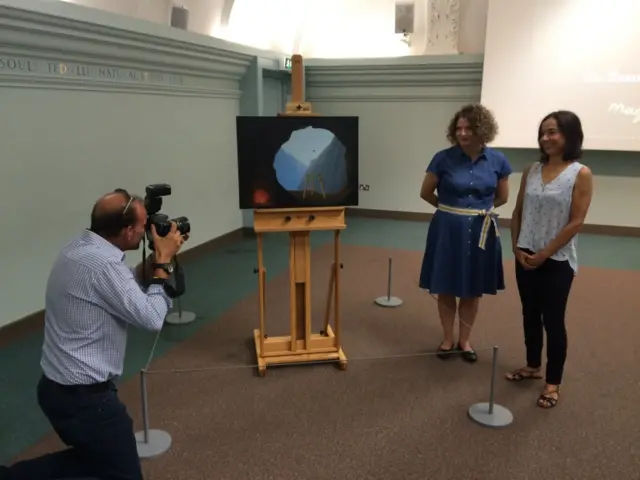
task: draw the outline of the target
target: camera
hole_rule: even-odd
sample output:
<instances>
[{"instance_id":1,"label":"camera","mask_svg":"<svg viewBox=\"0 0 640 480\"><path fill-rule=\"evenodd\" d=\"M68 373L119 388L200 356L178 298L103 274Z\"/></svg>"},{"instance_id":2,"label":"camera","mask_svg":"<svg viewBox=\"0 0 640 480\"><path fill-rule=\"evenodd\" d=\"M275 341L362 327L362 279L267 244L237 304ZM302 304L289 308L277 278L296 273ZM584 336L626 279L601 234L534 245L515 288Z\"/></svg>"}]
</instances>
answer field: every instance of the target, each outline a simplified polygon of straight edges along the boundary
<instances>
[{"instance_id":1,"label":"camera","mask_svg":"<svg viewBox=\"0 0 640 480\"><path fill-rule=\"evenodd\" d=\"M146 187L146 194L144 200L144 204L147 211L147 219L145 227L145 232L149 250L154 251L154 246L152 230L152 226L154 226L157 234L161 237L168 235L172 227L172 223L175 223L180 234L184 236L190 232L191 228L189 220L186 216L182 216L171 219L165 214L160 213L163 201L163 197L171 195L172 190L170 184L153 184ZM178 262L177 256L172 261L175 268L172 276L175 282L175 287L168 281L162 285L165 291L171 298L177 298L185 293L186 289L184 278L184 273ZM143 266L146 261L146 253L143 245ZM147 284L146 279L143 277L143 283ZM143 271L147 271L146 265Z\"/></svg>"},{"instance_id":2,"label":"camera","mask_svg":"<svg viewBox=\"0 0 640 480\"><path fill-rule=\"evenodd\" d=\"M167 215L160 213L163 201L163 197L171 195L172 190L170 184L154 184L146 186L146 195L144 199L144 204L147 211L146 233L149 249L154 251L153 238L150 226L154 225L158 236L163 237L167 235L171 229L171 223L175 222L181 235L186 235L191 229L189 219L185 216L181 216L171 219Z\"/></svg>"}]
</instances>

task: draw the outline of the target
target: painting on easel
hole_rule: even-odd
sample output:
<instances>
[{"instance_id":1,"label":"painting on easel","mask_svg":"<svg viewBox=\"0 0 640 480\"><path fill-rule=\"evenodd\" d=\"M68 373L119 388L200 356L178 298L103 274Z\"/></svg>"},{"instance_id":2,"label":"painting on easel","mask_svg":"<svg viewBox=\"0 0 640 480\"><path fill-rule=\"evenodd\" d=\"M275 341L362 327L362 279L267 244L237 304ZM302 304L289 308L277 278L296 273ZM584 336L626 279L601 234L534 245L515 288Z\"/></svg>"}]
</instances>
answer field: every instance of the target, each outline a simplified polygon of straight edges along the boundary
<instances>
[{"instance_id":1,"label":"painting on easel","mask_svg":"<svg viewBox=\"0 0 640 480\"><path fill-rule=\"evenodd\" d=\"M358 145L358 117L285 116L271 117L252 117L238 116L236 121L239 191L240 209L293 208L331 206L358 206L358 173L359 152Z\"/></svg>"}]
</instances>

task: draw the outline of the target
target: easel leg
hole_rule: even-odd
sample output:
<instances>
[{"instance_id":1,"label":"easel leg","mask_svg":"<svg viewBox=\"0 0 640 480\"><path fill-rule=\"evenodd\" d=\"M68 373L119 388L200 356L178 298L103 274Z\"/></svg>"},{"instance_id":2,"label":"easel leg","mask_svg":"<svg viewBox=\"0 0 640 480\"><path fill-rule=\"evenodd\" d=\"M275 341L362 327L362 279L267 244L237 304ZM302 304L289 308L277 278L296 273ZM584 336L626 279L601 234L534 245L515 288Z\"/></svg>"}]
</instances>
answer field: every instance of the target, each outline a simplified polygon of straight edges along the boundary
<instances>
[{"instance_id":1,"label":"easel leg","mask_svg":"<svg viewBox=\"0 0 640 480\"><path fill-rule=\"evenodd\" d=\"M264 346L264 340L266 336L265 327L266 297L266 271L264 267L263 252L263 238L261 233L257 233L257 240L258 262L259 300L259 330L255 334L259 338L255 338L257 359L259 370L258 372L260 376L266 376L266 363L263 358Z\"/></svg>"},{"instance_id":2,"label":"easel leg","mask_svg":"<svg viewBox=\"0 0 640 480\"><path fill-rule=\"evenodd\" d=\"M334 242L334 261L331 266L330 276L328 290L325 313L324 329L321 333L325 336L334 336L335 340L335 344L338 349L339 361L339 368L344 371L347 366L347 359L341 347L340 338L340 273L341 269L339 243L339 235L340 231L335 231ZM333 304L334 330L332 330L330 324L332 309L332 302Z\"/></svg>"},{"instance_id":3,"label":"easel leg","mask_svg":"<svg viewBox=\"0 0 640 480\"><path fill-rule=\"evenodd\" d=\"M340 338L341 340L340 321L340 264L340 230L336 230L334 234L334 292L335 299L334 310L334 322L336 341L336 346L341 347Z\"/></svg>"},{"instance_id":4,"label":"easel leg","mask_svg":"<svg viewBox=\"0 0 640 480\"><path fill-rule=\"evenodd\" d=\"M304 235L304 245L303 249L304 255L304 316L301 320L304 324L304 329L305 349L311 348L312 321L311 286L311 238L309 233Z\"/></svg>"},{"instance_id":5,"label":"easel leg","mask_svg":"<svg viewBox=\"0 0 640 480\"><path fill-rule=\"evenodd\" d=\"M310 252L310 236L308 232L292 232L290 235L290 293L291 291L290 305L291 323L290 321L291 335L291 351L297 351L297 340L304 340L304 348L306 349L310 343L311 327L310 329L311 317Z\"/></svg>"},{"instance_id":6,"label":"easel leg","mask_svg":"<svg viewBox=\"0 0 640 480\"><path fill-rule=\"evenodd\" d=\"M340 247L340 230L335 230L334 235L334 294L335 298L334 309L334 321L336 344L339 350L339 368L342 370L346 370L347 366L347 359L342 349L341 342L341 329L340 306L340 274L341 270Z\"/></svg>"},{"instance_id":7,"label":"easel leg","mask_svg":"<svg viewBox=\"0 0 640 480\"><path fill-rule=\"evenodd\" d=\"M290 298L290 324L291 340L290 349L293 353L297 351L298 327L297 316L297 309L299 293L296 283L296 276L295 263L296 259L295 254L295 238L293 234L290 234L289 262Z\"/></svg>"},{"instance_id":8,"label":"easel leg","mask_svg":"<svg viewBox=\"0 0 640 480\"><path fill-rule=\"evenodd\" d=\"M325 316L324 327L321 333L326 336L328 335L328 331L331 317L331 309L333 301L334 290L335 280L335 271L336 267L334 262L331 267L328 289L327 302L326 300Z\"/></svg>"}]
</instances>

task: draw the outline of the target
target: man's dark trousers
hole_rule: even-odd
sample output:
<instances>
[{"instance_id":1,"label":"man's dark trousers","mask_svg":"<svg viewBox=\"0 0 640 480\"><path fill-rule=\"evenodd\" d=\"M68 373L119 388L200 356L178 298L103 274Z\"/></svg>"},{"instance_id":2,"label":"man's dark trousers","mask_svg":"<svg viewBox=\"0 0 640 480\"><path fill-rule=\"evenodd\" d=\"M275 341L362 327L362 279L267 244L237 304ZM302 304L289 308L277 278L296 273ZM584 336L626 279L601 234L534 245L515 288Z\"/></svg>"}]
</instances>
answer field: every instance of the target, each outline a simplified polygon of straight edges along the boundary
<instances>
[{"instance_id":1,"label":"man's dark trousers","mask_svg":"<svg viewBox=\"0 0 640 480\"><path fill-rule=\"evenodd\" d=\"M133 422L124 405L117 396L117 390L113 381L87 386L66 386L58 384L43 376L39 382L37 390L38 403L59 437L70 448L30 460L19 462L9 468L9 480L82 479L111 480L143 480L135 436L133 430Z\"/></svg>"}]
</instances>

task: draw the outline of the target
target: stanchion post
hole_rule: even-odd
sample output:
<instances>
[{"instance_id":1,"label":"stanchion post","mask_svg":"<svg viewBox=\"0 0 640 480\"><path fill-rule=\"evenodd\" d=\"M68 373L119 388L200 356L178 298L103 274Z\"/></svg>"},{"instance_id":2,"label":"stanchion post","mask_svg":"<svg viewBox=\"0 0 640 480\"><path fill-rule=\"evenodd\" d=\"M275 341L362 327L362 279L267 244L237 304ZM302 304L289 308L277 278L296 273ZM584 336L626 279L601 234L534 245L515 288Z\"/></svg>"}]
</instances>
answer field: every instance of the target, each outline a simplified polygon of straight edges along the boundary
<instances>
[{"instance_id":1,"label":"stanchion post","mask_svg":"<svg viewBox=\"0 0 640 480\"><path fill-rule=\"evenodd\" d=\"M149 440L148 415L148 400L146 384L146 374L145 370L141 370L140 379L140 384L142 403L142 410L143 432L143 441L146 445Z\"/></svg>"},{"instance_id":2,"label":"stanchion post","mask_svg":"<svg viewBox=\"0 0 640 480\"><path fill-rule=\"evenodd\" d=\"M390 257L388 261L388 276L387 291L387 295L379 297L375 300L375 303L380 306L387 307L396 307L402 305L403 302L400 298L391 296L392 272L392 258Z\"/></svg>"},{"instance_id":3,"label":"stanchion post","mask_svg":"<svg viewBox=\"0 0 640 480\"><path fill-rule=\"evenodd\" d=\"M513 415L510 410L498 404L495 404L495 383L497 372L497 368L498 346L494 346L493 351L490 384L489 401L485 402L477 403L471 406L468 411L468 415L472 420L481 425L493 428L502 428L510 425L513 421Z\"/></svg>"},{"instance_id":4,"label":"stanchion post","mask_svg":"<svg viewBox=\"0 0 640 480\"><path fill-rule=\"evenodd\" d=\"M495 383L497 372L497 365L498 347L494 345L493 349L492 362L491 379L490 384L489 403L488 414L494 414L495 392Z\"/></svg>"},{"instance_id":5,"label":"stanchion post","mask_svg":"<svg viewBox=\"0 0 640 480\"><path fill-rule=\"evenodd\" d=\"M388 264L388 282L387 295L387 299L389 302L391 298L391 294L392 274L392 257L389 257Z\"/></svg>"},{"instance_id":6,"label":"stanchion post","mask_svg":"<svg viewBox=\"0 0 640 480\"><path fill-rule=\"evenodd\" d=\"M174 325L180 325L187 324L193 322L196 318L196 314L188 311L186 312L182 310L181 300L179 296L176 300L177 306L177 312L170 313L165 319L166 323Z\"/></svg>"},{"instance_id":7,"label":"stanchion post","mask_svg":"<svg viewBox=\"0 0 640 480\"><path fill-rule=\"evenodd\" d=\"M146 369L140 371L140 381L142 404L142 412L143 430L135 434L137 442L138 455L141 459L155 457L160 455L168 451L172 443L172 439L169 433L161 430L149 429L148 402L148 394L146 380Z\"/></svg>"}]
</instances>

